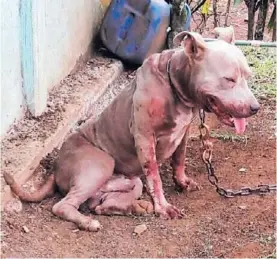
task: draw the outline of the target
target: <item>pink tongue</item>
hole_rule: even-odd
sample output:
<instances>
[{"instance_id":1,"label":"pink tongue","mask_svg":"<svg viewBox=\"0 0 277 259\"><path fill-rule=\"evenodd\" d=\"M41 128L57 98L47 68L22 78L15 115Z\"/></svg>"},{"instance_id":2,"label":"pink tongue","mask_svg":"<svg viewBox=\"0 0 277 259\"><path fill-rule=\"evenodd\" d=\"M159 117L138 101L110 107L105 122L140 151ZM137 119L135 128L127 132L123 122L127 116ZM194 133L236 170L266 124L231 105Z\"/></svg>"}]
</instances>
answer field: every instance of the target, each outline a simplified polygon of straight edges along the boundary
<instances>
[{"instance_id":1,"label":"pink tongue","mask_svg":"<svg viewBox=\"0 0 277 259\"><path fill-rule=\"evenodd\" d=\"M245 130L246 126L246 119L244 118L232 118L234 119L234 123L237 135L238 134L243 134Z\"/></svg>"}]
</instances>

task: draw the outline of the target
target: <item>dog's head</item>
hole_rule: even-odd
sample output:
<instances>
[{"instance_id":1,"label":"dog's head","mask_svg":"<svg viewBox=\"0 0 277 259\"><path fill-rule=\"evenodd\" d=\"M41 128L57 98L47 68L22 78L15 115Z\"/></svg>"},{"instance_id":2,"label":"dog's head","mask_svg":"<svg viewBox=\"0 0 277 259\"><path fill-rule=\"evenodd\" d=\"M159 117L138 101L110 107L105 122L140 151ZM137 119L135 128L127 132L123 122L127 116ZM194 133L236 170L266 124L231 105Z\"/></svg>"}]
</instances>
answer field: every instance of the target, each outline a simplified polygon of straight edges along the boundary
<instances>
[{"instance_id":1,"label":"dog's head","mask_svg":"<svg viewBox=\"0 0 277 259\"><path fill-rule=\"evenodd\" d=\"M219 120L230 126L235 126L237 133L243 133L246 125L246 118L257 113L260 107L258 102L251 91L248 86L247 81L251 74L247 61L241 50L234 45L234 35L233 28L217 28L218 40L211 42L204 42L202 36L196 33L186 32L179 33L174 39L174 44L182 44L186 56L190 66L191 76L191 81L194 87L189 89L189 94L198 105L207 111L215 113Z\"/></svg>"}]
</instances>

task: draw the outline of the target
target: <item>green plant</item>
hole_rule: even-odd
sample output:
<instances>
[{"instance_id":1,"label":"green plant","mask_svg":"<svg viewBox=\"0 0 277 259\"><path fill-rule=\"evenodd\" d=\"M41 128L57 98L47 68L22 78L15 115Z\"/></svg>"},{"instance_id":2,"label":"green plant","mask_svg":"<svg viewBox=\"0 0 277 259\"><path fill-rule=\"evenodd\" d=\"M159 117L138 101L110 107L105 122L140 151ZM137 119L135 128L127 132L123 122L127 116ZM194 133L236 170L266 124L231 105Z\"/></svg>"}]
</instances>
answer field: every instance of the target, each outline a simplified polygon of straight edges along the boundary
<instances>
[{"instance_id":1,"label":"green plant","mask_svg":"<svg viewBox=\"0 0 277 259\"><path fill-rule=\"evenodd\" d=\"M248 81L249 85L256 95L262 97L276 97L276 54L275 49L267 48L242 47L241 48L245 55L252 70L253 74L252 78Z\"/></svg>"},{"instance_id":2,"label":"green plant","mask_svg":"<svg viewBox=\"0 0 277 259\"><path fill-rule=\"evenodd\" d=\"M247 143L247 141L248 137L246 136L241 136L237 135L227 132L218 133L213 131L211 131L211 137L214 138L225 141L229 141L233 142L237 141L238 142Z\"/></svg>"}]
</instances>

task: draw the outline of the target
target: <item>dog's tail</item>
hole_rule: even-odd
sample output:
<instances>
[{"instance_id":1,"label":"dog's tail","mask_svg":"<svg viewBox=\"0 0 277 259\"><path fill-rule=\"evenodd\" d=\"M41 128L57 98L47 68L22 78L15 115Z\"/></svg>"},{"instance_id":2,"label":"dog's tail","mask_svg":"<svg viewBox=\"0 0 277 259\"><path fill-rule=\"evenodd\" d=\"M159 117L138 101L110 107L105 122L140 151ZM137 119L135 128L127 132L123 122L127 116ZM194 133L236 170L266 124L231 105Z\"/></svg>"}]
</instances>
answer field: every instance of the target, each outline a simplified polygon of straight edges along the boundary
<instances>
[{"instance_id":1,"label":"dog's tail","mask_svg":"<svg viewBox=\"0 0 277 259\"><path fill-rule=\"evenodd\" d=\"M44 185L38 190L32 193L30 193L22 189L22 187L17 184L13 176L7 172L3 172L3 176L6 182L10 187L13 193L18 196L20 200L24 201L33 202L38 202L48 197L52 197L54 194L56 190L56 186L54 176L53 174L49 176Z\"/></svg>"}]
</instances>

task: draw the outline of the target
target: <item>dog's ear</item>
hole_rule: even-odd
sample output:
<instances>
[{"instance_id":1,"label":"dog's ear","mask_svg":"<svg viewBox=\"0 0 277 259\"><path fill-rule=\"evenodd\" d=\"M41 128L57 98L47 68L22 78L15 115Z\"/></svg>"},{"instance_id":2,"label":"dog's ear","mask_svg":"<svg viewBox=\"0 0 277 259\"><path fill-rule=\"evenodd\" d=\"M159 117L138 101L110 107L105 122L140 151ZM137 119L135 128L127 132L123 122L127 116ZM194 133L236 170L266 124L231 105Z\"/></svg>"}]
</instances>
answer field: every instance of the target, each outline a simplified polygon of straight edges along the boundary
<instances>
[{"instance_id":1,"label":"dog's ear","mask_svg":"<svg viewBox=\"0 0 277 259\"><path fill-rule=\"evenodd\" d=\"M206 45L204 40L202 36L200 34L192 32L184 31L176 35L173 40L173 45L178 46L182 45L187 56L191 58L196 60L200 60L204 57L204 53Z\"/></svg>"},{"instance_id":2,"label":"dog's ear","mask_svg":"<svg viewBox=\"0 0 277 259\"><path fill-rule=\"evenodd\" d=\"M217 27L214 29L215 35L216 38L220 40L226 41L228 43L233 44L235 43L235 39L234 30L232 26L228 27Z\"/></svg>"}]
</instances>

